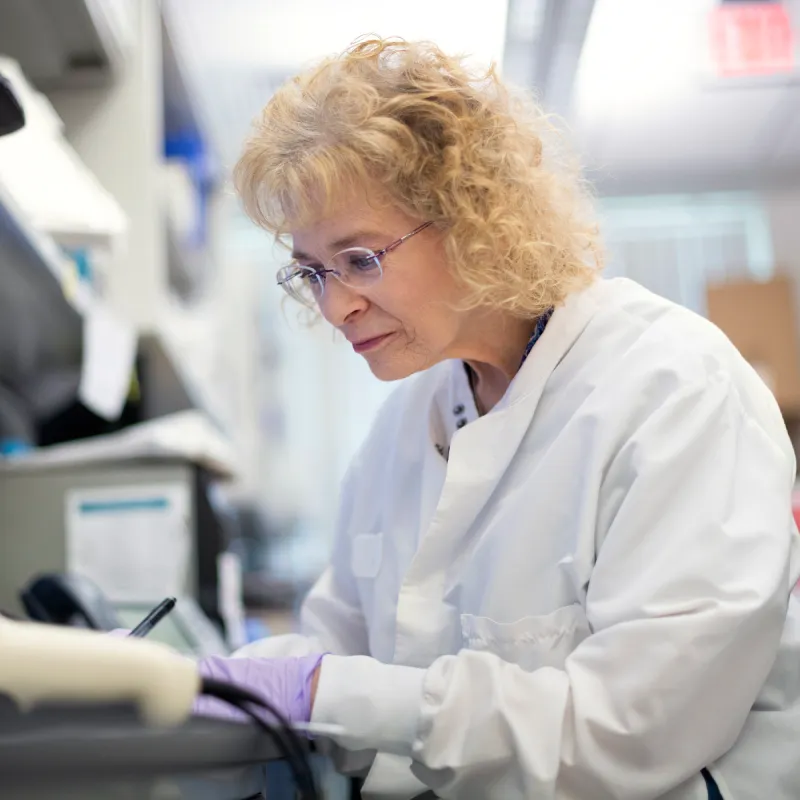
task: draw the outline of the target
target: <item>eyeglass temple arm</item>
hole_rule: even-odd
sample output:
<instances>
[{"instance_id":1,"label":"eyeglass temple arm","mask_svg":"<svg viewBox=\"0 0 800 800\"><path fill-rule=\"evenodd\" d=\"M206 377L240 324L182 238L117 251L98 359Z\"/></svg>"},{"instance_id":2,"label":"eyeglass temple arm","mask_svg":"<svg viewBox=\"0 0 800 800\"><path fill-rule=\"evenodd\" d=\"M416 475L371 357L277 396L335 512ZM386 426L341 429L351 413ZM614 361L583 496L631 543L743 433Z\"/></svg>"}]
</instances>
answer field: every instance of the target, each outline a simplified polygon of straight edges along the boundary
<instances>
[{"instance_id":1,"label":"eyeglass temple arm","mask_svg":"<svg viewBox=\"0 0 800 800\"><path fill-rule=\"evenodd\" d=\"M433 224L431 220L423 223L416 228L382 250L375 253L376 257L381 257L389 253L401 245L405 241L429 226Z\"/></svg>"}]
</instances>

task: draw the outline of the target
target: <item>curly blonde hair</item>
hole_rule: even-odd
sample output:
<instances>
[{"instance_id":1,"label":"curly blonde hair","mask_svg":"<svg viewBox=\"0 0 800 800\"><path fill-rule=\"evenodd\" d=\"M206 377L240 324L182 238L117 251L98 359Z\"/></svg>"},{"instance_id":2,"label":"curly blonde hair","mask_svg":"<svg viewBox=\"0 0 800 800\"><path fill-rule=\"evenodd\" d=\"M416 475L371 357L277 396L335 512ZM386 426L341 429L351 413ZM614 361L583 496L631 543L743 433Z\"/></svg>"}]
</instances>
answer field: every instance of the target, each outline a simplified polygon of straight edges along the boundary
<instances>
[{"instance_id":1,"label":"curly blonde hair","mask_svg":"<svg viewBox=\"0 0 800 800\"><path fill-rule=\"evenodd\" d=\"M250 218L282 240L291 227L314 223L344 199L344 187L378 184L398 207L421 220L430 220L443 231L450 268L467 289L467 307L498 307L523 318L534 318L594 280L602 264L590 194L575 163L559 154L560 135L540 107L530 97L517 96L501 83L493 67L480 75L469 71L462 57L449 57L431 43L365 38L283 85L265 106L234 170L234 182Z\"/></svg>"}]
</instances>

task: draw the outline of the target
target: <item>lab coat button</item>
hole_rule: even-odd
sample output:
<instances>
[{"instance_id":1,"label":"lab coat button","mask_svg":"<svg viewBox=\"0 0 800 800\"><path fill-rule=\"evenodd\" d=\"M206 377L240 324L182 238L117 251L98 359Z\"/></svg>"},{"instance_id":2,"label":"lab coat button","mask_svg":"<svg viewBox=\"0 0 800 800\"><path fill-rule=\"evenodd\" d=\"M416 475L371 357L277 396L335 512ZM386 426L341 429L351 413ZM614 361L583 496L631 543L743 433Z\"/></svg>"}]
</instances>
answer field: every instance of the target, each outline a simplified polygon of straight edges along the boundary
<instances>
[{"instance_id":1,"label":"lab coat button","mask_svg":"<svg viewBox=\"0 0 800 800\"><path fill-rule=\"evenodd\" d=\"M459 404L455 406L453 410L453 414L457 416L464 413L465 409L465 407L463 404Z\"/></svg>"},{"instance_id":2,"label":"lab coat button","mask_svg":"<svg viewBox=\"0 0 800 800\"><path fill-rule=\"evenodd\" d=\"M457 421L457 428L460 429L464 427L467 423L467 419L463 418Z\"/></svg>"}]
</instances>

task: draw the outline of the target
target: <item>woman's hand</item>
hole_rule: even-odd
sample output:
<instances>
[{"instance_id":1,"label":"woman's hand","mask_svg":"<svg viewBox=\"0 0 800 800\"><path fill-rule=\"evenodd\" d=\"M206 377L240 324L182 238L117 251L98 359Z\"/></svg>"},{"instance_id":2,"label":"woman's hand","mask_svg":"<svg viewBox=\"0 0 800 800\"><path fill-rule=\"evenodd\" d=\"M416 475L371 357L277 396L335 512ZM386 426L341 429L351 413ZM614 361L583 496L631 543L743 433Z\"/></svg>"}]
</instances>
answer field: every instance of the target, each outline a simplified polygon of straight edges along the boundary
<instances>
[{"instance_id":1,"label":"woman's hand","mask_svg":"<svg viewBox=\"0 0 800 800\"><path fill-rule=\"evenodd\" d=\"M317 692L323 654L298 658L248 658L236 659L220 657L208 657L198 662L201 677L214 679L238 685L264 697L292 722L309 722ZM213 697L199 696L194 703L193 714L246 721L248 717L237 709ZM118 628L107 633L112 637L123 638L130 635L130 629Z\"/></svg>"},{"instance_id":2,"label":"woman's hand","mask_svg":"<svg viewBox=\"0 0 800 800\"><path fill-rule=\"evenodd\" d=\"M207 657L198 662L200 677L217 680L236 685L264 698L291 722L309 723L316 691L323 653L299 658L239 658ZM213 697L199 696L195 701L193 712L198 715L235 720L247 720L246 714ZM269 722L272 716L264 710L263 718Z\"/></svg>"}]
</instances>

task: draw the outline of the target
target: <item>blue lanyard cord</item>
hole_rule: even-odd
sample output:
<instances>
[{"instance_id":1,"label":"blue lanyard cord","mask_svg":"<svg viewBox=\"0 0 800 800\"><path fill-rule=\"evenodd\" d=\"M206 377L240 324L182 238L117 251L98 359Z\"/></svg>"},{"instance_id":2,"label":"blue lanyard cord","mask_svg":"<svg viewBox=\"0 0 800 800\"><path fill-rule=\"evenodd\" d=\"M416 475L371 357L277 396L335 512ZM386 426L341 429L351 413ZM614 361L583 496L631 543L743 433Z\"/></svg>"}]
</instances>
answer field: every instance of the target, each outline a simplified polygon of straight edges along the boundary
<instances>
[{"instance_id":1,"label":"blue lanyard cord","mask_svg":"<svg viewBox=\"0 0 800 800\"><path fill-rule=\"evenodd\" d=\"M543 333L555 309L551 308L546 311L538 318L534 331L529 340L526 346L520 365L524 364L534 346Z\"/></svg>"}]
</instances>

